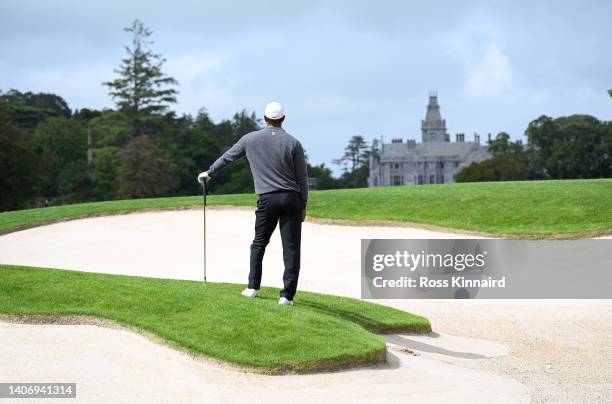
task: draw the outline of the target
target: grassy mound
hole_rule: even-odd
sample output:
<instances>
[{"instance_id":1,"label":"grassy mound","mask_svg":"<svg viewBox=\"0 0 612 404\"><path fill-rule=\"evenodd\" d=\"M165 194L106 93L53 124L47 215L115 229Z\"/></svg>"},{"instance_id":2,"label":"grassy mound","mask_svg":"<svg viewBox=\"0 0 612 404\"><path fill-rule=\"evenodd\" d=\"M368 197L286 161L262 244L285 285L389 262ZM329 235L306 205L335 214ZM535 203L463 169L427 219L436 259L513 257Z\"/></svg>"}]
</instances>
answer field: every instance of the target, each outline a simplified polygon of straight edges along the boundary
<instances>
[{"instance_id":1,"label":"grassy mound","mask_svg":"<svg viewBox=\"0 0 612 404\"><path fill-rule=\"evenodd\" d=\"M309 217L325 219L356 221L387 221L425 225L517 238L570 238L600 235L612 232L612 179L596 180L532 181L448 184L380 188L312 191L309 201ZM165 198L88 203L0 213L0 234L20 229L74 218L130 212L149 209L171 209L200 206L201 196L190 197ZM256 195L211 195L209 200L212 205L254 206Z\"/></svg>"},{"instance_id":2,"label":"grassy mound","mask_svg":"<svg viewBox=\"0 0 612 404\"><path fill-rule=\"evenodd\" d=\"M90 316L113 321L122 325L160 338L171 345L195 354L266 372L294 371L299 372L338 368L382 361L385 357L386 347L382 337L371 332L405 331L410 332L427 332L431 330L429 321L422 317L384 306L348 298L305 292L298 293L293 307L277 305L278 290L263 287L257 299L248 299L240 296L242 285L147 278L37 268L0 265L0 314L12 316Z\"/></svg>"}]
</instances>

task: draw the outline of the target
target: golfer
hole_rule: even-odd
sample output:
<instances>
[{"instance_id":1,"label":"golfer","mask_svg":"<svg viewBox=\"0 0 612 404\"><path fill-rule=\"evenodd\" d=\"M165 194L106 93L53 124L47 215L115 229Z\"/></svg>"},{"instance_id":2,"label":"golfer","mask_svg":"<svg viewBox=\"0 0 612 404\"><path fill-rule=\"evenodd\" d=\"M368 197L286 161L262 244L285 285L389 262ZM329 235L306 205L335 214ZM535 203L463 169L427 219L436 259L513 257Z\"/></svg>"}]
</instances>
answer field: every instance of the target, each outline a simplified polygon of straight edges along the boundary
<instances>
[{"instance_id":1,"label":"golfer","mask_svg":"<svg viewBox=\"0 0 612 404\"><path fill-rule=\"evenodd\" d=\"M308 178L303 148L299 141L285 131L282 127L285 116L282 105L277 102L269 102L265 108L264 117L266 124L265 128L246 134L234 145L213 163L208 170L197 177L199 182L207 181L225 166L246 154L253 177L255 190L259 197L257 202L254 239L251 246L248 286L241 294L247 297L254 298L260 288L262 275L262 262L266 247L274 230L279 222L283 249L284 269L283 279L284 287L280 293L279 304L292 305L297 287L300 268L301 227L305 218L308 193Z\"/></svg>"}]
</instances>

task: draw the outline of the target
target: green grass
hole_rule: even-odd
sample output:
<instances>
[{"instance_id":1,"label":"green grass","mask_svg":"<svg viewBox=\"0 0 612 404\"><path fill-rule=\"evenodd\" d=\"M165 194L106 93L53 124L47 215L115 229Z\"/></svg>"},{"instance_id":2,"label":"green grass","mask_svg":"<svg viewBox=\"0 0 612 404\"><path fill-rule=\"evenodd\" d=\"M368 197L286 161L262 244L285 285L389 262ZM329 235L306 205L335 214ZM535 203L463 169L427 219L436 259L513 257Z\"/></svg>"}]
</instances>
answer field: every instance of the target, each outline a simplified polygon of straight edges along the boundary
<instances>
[{"instance_id":1,"label":"green grass","mask_svg":"<svg viewBox=\"0 0 612 404\"><path fill-rule=\"evenodd\" d=\"M515 238L572 238L598 235L612 232L612 179L590 180L538 181L473 183L319 191L311 191L308 213L310 218L355 221L386 221L415 224L490 234ZM0 234L24 228L73 218L121 213L150 209L170 209L200 206L201 196L189 197L165 198L88 203L0 213ZM211 195L209 199L211 205L254 206L256 195Z\"/></svg>"},{"instance_id":2,"label":"green grass","mask_svg":"<svg viewBox=\"0 0 612 404\"><path fill-rule=\"evenodd\" d=\"M263 287L258 297L252 300L240 296L242 285L147 278L37 268L0 265L0 314L12 316L85 316L109 320L135 330L158 337L175 347L200 355L242 366L269 372L293 371L301 372L350 366L384 360L386 351L384 339L372 332L406 331L411 332L427 332L431 330L429 321L425 318L391 308L354 299L304 292L298 293L293 307L277 305L278 290Z\"/></svg>"}]
</instances>

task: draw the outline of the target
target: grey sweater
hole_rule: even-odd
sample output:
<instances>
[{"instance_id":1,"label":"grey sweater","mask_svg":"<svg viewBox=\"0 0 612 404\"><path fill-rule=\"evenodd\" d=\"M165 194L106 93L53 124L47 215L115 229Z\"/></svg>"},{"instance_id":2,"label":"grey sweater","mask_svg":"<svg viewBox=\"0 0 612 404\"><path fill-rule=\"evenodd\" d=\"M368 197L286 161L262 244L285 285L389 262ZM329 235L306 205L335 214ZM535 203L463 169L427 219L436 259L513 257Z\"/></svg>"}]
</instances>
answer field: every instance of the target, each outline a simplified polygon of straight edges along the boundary
<instances>
[{"instance_id":1,"label":"grey sweater","mask_svg":"<svg viewBox=\"0 0 612 404\"><path fill-rule=\"evenodd\" d=\"M255 191L259 195L270 192L281 190L292 190L300 193L303 207L306 207L308 195L308 178L303 148L300 142L281 128L273 127L266 127L262 129L246 134L235 144L211 165L208 172L211 177L228 164L240 158L246 154L253 176Z\"/></svg>"}]
</instances>

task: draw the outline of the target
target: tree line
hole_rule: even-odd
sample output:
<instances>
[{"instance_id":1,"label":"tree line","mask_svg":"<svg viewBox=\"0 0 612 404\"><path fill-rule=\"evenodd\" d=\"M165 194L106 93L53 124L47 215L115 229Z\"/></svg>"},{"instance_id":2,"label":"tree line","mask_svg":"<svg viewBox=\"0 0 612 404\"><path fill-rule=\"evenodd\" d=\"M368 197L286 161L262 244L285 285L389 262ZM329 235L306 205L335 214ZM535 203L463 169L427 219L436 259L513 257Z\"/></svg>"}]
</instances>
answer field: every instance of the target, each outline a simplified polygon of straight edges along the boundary
<instances>
[{"instance_id":1,"label":"tree line","mask_svg":"<svg viewBox=\"0 0 612 404\"><path fill-rule=\"evenodd\" d=\"M504 132L499 133L489 144L489 150L494 157L478 163L473 163L461 170L456 177L457 182L495 181L516 180L606 178L612 177L612 122L601 121L591 115L573 115L566 117L552 118L544 115L529 123L525 134L528 142L524 145L521 141L512 142L509 135Z\"/></svg>"},{"instance_id":2,"label":"tree line","mask_svg":"<svg viewBox=\"0 0 612 404\"><path fill-rule=\"evenodd\" d=\"M529 123L525 133L527 141L524 145L522 140L512 141L508 133L501 132L487 144L492 157L484 161L471 163L456 174L455 181L460 182L560 179L608 178L612 176L612 122L602 121L590 115L576 115L554 118L543 115ZM343 188L366 187L369 173L369 156L381 152L369 145L362 136L353 136L349 141L343 156L333 162L343 167L343 172L338 181Z\"/></svg>"},{"instance_id":3,"label":"tree line","mask_svg":"<svg viewBox=\"0 0 612 404\"><path fill-rule=\"evenodd\" d=\"M202 191L195 178L197 172L205 169L224 151L230 147L243 135L260 127L262 122L253 113L243 110L220 122L214 123L204 107L194 116L188 114L178 115L170 108L176 101L178 82L163 72L164 57L152 51L151 31L136 19L125 31L131 36L131 44L125 47L126 54L115 71L115 79L103 83L116 105L115 109L94 110L85 108L73 111L62 97L56 94L9 91L0 93L0 210L14 209L89 201L166 196L195 195ZM493 158L466 167L457 176L456 181L488 181L534 179L597 178L611 176L612 124L587 115L554 118L543 116L531 122L526 131L527 145L510 141L510 136L502 131L489 145ZM370 155L380 152L370 146L363 136L357 135L350 139L341 157L333 162L341 168L341 176L333 177L331 169L324 164L307 166L312 188L321 189L366 187ZM218 193L253 193L253 183L247 160L242 159L218 174L210 185L211 191Z\"/></svg>"},{"instance_id":4,"label":"tree line","mask_svg":"<svg viewBox=\"0 0 612 404\"><path fill-rule=\"evenodd\" d=\"M125 31L131 35L131 44L125 47L126 55L115 70L116 78L103 83L116 105L115 109L94 110L86 108L72 111L65 100L57 94L24 92L11 90L0 94L0 210L5 210L89 201L198 194L201 190L195 178L198 172L205 169L223 152L245 134L261 127L261 121L252 113L242 110L229 119L215 123L203 107L195 116L188 114L178 116L170 107L176 100L178 81L163 73L164 58L151 50L151 31L136 19ZM253 192L252 176L245 158L218 174L210 186L211 192L222 193ZM319 176L318 187L323 189L339 186L330 169L322 165L309 167L310 172Z\"/></svg>"}]
</instances>

